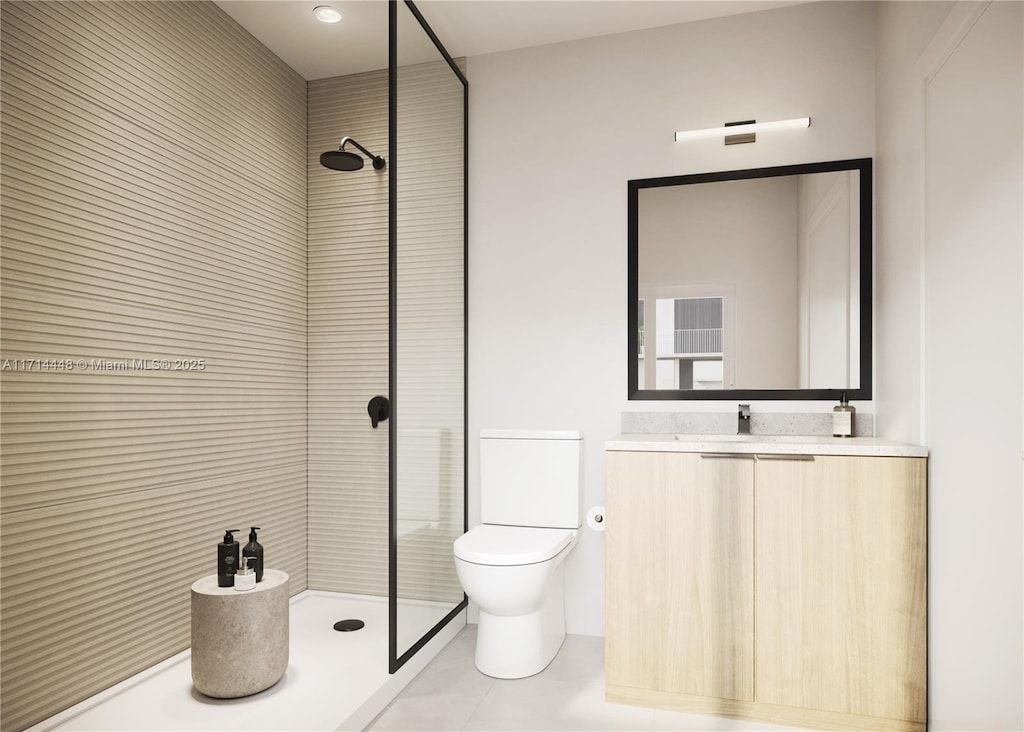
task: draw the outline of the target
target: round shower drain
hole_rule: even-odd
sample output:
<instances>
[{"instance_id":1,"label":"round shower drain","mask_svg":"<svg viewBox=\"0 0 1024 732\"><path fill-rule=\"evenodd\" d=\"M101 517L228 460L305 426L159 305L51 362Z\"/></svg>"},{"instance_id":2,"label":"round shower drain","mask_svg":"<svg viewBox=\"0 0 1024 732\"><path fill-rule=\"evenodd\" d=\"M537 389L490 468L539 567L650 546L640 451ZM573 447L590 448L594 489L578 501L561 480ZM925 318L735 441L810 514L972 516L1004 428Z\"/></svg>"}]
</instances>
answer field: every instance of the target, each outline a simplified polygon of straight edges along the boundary
<instances>
[{"instance_id":1,"label":"round shower drain","mask_svg":"<svg viewBox=\"0 0 1024 732\"><path fill-rule=\"evenodd\" d=\"M349 632L361 629L365 625L364 621L357 619L347 619L336 622L333 627L336 631Z\"/></svg>"}]
</instances>

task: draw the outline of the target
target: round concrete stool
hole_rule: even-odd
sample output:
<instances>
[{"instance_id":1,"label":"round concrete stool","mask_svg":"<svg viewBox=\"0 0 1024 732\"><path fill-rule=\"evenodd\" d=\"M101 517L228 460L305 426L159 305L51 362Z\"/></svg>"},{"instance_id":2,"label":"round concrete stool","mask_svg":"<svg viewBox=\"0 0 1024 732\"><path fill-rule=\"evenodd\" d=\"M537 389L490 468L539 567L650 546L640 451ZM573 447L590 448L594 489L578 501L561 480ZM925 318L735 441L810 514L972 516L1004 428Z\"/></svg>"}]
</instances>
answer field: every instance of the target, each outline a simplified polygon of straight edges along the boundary
<instances>
[{"instance_id":1,"label":"round concrete stool","mask_svg":"<svg viewBox=\"0 0 1024 732\"><path fill-rule=\"evenodd\" d=\"M266 569L262 580L251 590L237 591L232 587L217 587L217 575L209 575L194 582L191 589L191 663L193 684L198 691L207 696L219 698L232 698L255 694L277 683L285 673L289 656L289 614L288 575L282 571Z\"/></svg>"}]
</instances>

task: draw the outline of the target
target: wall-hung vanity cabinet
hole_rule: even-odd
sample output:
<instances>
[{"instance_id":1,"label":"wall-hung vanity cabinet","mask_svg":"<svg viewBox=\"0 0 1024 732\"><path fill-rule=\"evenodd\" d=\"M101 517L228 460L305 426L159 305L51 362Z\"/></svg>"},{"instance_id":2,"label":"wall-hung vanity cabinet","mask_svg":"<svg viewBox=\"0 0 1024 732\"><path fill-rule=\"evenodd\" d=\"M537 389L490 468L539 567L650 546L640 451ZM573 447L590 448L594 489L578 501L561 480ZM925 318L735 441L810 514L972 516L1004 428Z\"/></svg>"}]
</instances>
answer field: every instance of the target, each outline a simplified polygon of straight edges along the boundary
<instances>
[{"instance_id":1,"label":"wall-hung vanity cabinet","mask_svg":"<svg viewBox=\"0 0 1024 732\"><path fill-rule=\"evenodd\" d=\"M924 730L926 717L926 462L924 448L871 439L810 438L760 443L757 437L724 441L677 440L671 435L623 435L607 443L606 504L606 689L608 700L830 729Z\"/></svg>"}]
</instances>

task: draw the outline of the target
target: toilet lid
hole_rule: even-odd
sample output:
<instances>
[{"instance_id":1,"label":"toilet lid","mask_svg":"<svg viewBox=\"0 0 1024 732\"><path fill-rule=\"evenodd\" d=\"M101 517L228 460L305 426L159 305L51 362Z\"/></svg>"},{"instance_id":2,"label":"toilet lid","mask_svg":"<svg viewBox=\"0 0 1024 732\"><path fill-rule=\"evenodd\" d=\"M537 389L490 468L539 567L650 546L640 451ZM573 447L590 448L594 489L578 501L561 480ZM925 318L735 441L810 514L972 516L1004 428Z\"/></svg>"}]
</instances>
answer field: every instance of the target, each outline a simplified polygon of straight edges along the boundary
<instances>
[{"instance_id":1,"label":"toilet lid","mask_svg":"<svg viewBox=\"0 0 1024 732\"><path fill-rule=\"evenodd\" d=\"M465 561L478 564L496 566L508 566L532 564L546 561L554 557L571 542L576 532L568 529L524 527L491 525L478 525L454 541L454 555Z\"/></svg>"}]
</instances>

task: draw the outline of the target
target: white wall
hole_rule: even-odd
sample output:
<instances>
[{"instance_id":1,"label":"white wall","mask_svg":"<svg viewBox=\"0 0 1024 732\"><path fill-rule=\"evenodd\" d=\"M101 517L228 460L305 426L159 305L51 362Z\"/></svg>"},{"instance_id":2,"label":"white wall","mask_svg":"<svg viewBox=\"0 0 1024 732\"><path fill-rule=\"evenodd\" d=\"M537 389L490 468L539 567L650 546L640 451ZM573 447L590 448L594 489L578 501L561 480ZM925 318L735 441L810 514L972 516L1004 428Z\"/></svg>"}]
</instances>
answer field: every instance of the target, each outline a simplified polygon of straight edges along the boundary
<instances>
[{"instance_id":1,"label":"white wall","mask_svg":"<svg viewBox=\"0 0 1024 732\"><path fill-rule=\"evenodd\" d=\"M1024 475L1021 464L1024 351L1024 276L1024 220L1024 4L1006 3L983 4L881 3L878 17L879 249L879 372L884 374L878 418L885 434L923 441L929 448L929 716L931 729L1016 730L1024 729L1024 625L1022 527ZM975 334L977 345L959 340L964 332Z\"/></svg>"},{"instance_id":2,"label":"white wall","mask_svg":"<svg viewBox=\"0 0 1024 732\"><path fill-rule=\"evenodd\" d=\"M674 403L626 401L626 183L628 179L874 156L874 3L829 2L475 57L467 63L470 82L469 337L470 521L478 523L479 451L475 436L482 427L580 428L585 433L585 507L604 502L603 441L618 433L623 410L735 409L735 403ZM603 535L586 530L567 564L567 625L570 633L603 634ZM813 125L806 130L760 135L757 144L727 147L713 140L674 144L672 132L745 119L783 119L811 115ZM754 403L754 409L827 411L831 403Z\"/></svg>"},{"instance_id":3,"label":"white wall","mask_svg":"<svg viewBox=\"0 0 1024 732\"><path fill-rule=\"evenodd\" d=\"M888 2L881 5L877 26L878 72L877 97L877 149L875 195L876 223L875 301L876 341L876 433L896 439L920 443L920 362L921 276L919 195L922 188L920 157L911 141L919 133L919 110L915 108L915 63L952 8L952 2Z\"/></svg>"}]
</instances>

